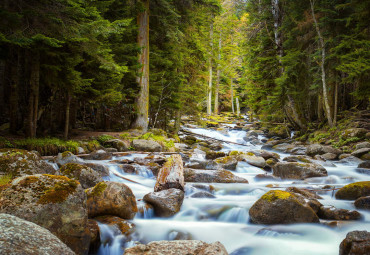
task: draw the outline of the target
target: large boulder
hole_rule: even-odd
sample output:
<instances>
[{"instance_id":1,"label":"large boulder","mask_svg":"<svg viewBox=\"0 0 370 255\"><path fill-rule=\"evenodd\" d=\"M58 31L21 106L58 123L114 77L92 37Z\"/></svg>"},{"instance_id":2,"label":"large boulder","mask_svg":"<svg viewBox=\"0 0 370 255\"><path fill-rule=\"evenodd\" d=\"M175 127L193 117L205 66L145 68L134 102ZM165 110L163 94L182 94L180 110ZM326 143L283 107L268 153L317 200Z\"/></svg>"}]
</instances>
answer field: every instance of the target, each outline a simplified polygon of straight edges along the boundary
<instances>
[{"instance_id":1,"label":"large boulder","mask_svg":"<svg viewBox=\"0 0 370 255\"><path fill-rule=\"evenodd\" d=\"M303 198L297 196L293 193L279 190L272 190L263 195L257 202L255 202L249 211L250 218L253 223L260 224L279 224L300 223L304 223L319 222L319 219L311 207L307 204Z\"/></svg>"},{"instance_id":2,"label":"large boulder","mask_svg":"<svg viewBox=\"0 0 370 255\"><path fill-rule=\"evenodd\" d=\"M56 163L60 166L61 166L68 163L83 163L83 160L72 153L73 152L66 151L62 153L60 153L58 154L55 160Z\"/></svg>"},{"instance_id":3,"label":"large boulder","mask_svg":"<svg viewBox=\"0 0 370 255\"><path fill-rule=\"evenodd\" d=\"M360 158L364 155L370 152L370 148L362 148L357 150L356 150L351 153L351 155L356 157Z\"/></svg>"},{"instance_id":4,"label":"large boulder","mask_svg":"<svg viewBox=\"0 0 370 255\"><path fill-rule=\"evenodd\" d=\"M365 181L363 182L357 182L346 185L338 190L334 196L338 199L350 200L354 200L360 197L365 196L370 196L370 181Z\"/></svg>"},{"instance_id":5,"label":"large boulder","mask_svg":"<svg viewBox=\"0 0 370 255\"><path fill-rule=\"evenodd\" d=\"M146 245L141 244L131 248L126 249L124 255L164 255L162 254L171 255L191 255L189 254L198 255L228 255L228 253L223 245L219 242L208 244L202 241L196 240L175 240L173 241L159 241L151 242Z\"/></svg>"},{"instance_id":6,"label":"large boulder","mask_svg":"<svg viewBox=\"0 0 370 255\"><path fill-rule=\"evenodd\" d=\"M320 165L311 163L286 162L277 162L273 167L273 175L277 177L279 177L283 179L303 179L313 177L318 177L327 176L327 172L325 168Z\"/></svg>"},{"instance_id":7,"label":"large boulder","mask_svg":"<svg viewBox=\"0 0 370 255\"><path fill-rule=\"evenodd\" d=\"M151 140L139 139L134 139L132 142L132 144L133 148L137 151L143 151L154 152L158 152L162 151L162 148L160 144L156 142Z\"/></svg>"},{"instance_id":8,"label":"large boulder","mask_svg":"<svg viewBox=\"0 0 370 255\"><path fill-rule=\"evenodd\" d=\"M356 145L355 150L358 150L364 148L370 148L370 142L361 142L357 144Z\"/></svg>"},{"instance_id":9,"label":"large boulder","mask_svg":"<svg viewBox=\"0 0 370 255\"><path fill-rule=\"evenodd\" d=\"M199 170L187 168L184 169L184 174L185 182L195 182L216 183L248 183L248 180L242 178L235 175L229 171L225 170Z\"/></svg>"},{"instance_id":10,"label":"large boulder","mask_svg":"<svg viewBox=\"0 0 370 255\"><path fill-rule=\"evenodd\" d=\"M0 149L0 175L8 174L14 177L25 176L23 175L42 174L55 174L57 171L49 164L42 160L40 156L37 153L24 150L16 149Z\"/></svg>"},{"instance_id":11,"label":"large boulder","mask_svg":"<svg viewBox=\"0 0 370 255\"><path fill-rule=\"evenodd\" d=\"M347 233L346 238L341 242L339 251L339 255L361 255L370 254L370 232L366 231L354 231Z\"/></svg>"},{"instance_id":12,"label":"large boulder","mask_svg":"<svg viewBox=\"0 0 370 255\"><path fill-rule=\"evenodd\" d=\"M361 168L370 169L370 160L366 160L368 161L361 162L358 166L358 168Z\"/></svg>"},{"instance_id":13,"label":"large boulder","mask_svg":"<svg viewBox=\"0 0 370 255\"><path fill-rule=\"evenodd\" d=\"M103 182L103 180L99 173L98 173L89 167L88 166L75 163L68 163L64 165L60 168L60 170L61 174L68 177L68 178L78 180L83 188L86 189L94 186L100 182Z\"/></svg>"},{"instance_id":14,"label":"large boulder","mask_svg":"<svg viewBox=\"0 0 370 255\"><path fill-rule=\"evenodd\" d=\"M309 156L322 155L327 153L331 153L337 155L337 156L341 154L342 152L341 150L334 148L330 146L327 146L319 144L312 144L307 147L306 154Z\"/></svg>"},{"instance_id":15,"label":"large boulder","mask_svg":"<svg viewBox=\"0 0 370 255\"><path fill-rule=\"evenodd\" d=\"M33 175L31 176L25 176L17 178L12 181L11 186L2 191L0 199L0 212L10 214L35 223L49 230L78 254L83 254L87 252L89 244L89 236L86 231L87 220L86 195L78 181L70 179L64 176L44 175Z\"/></svg>"},{"instance_id":16,"label":"large boulder","mask_svg":"<svg viewBox=\"0 0 370 255\"><path fill-rule=\"evenodd\" d=\"M238 163L238 161L234 158L236 157L228 156L224 156L226 157L221 157L214 160L214 162L215 162L221 166L223 168L229 170L235 170Z\"/></svg>"},{"instance_id":17,"label":"large boulder","mask_svg":"<svg viewBox=\"0 0 370 255\"><path fill-rule=\"evenodd\" d=\"M0 254L17 255L34 255L38 254L49 255L74 255L75 253L71 249L48 230L36 224L8 214L0 214Z\"/></svg>"},{"instance_id":18,"label":"large boulder","mask_svg":"<svg viewBox=\"0 0 370 255\"><path fill-rule=\"evenodd\" d=\"M179 154L175 154L168 158L167 161L160 170L158 174L156 183L154 189L155 192L171 188L176 188L181 190L184 191L184 177L183 162L181 157Z\"/></svg>"},{"instance_id":19,"label":"large boulder","mask_svg":"<svg viewBox=\"0 0 370 255\"><path fill-rule=\"evenodd\" d=\"M134 195L129 187L122 183L112 182L100 182L95 186L86 190L87 198L87 202L88 214L90 218L104 215L108 215L117 216L123 219L132 219L135 215L138 210L137 208L136 199Z\"/></svg>"},{"instance_id":20,"label":"large boulder","mask_svg":"<svg viewBox=\"0 0 370 255\"><path fill-rule=\"evenodd\" d=\"M184 192L181 190L173 188L165 190L164 190L157 192L152 192L145 195L143 199L146 202L152 205L154 209L155 214L160 217L169 217L174 215L178 212L179 212L184 199Z\"/></svg>"},{"instance_id":21,"label":"large boulder","mask_svg":"<svg viewBox=\"0 0 370 255\"><path fill-rule=\"evenodd\" d=\"M273 146L272 149L277 150L275 151L285 152L289 152L293 150L296 146L292 144L288 143L280 143L278 144Z\"/></svg>"}]
</instances>

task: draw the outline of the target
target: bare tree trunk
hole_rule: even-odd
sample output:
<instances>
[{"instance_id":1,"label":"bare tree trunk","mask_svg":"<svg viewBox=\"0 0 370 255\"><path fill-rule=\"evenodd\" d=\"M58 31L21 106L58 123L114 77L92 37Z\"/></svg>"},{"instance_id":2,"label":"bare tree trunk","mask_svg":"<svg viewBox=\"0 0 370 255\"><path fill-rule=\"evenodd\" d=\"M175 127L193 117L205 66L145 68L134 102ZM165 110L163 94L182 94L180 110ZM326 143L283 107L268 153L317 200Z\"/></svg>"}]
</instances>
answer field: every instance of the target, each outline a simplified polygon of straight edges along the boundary
<instances>
[{"instance_id":1,"label":"bare tree trunk","mask_svg":"<svg viewBox=\"0 0 370 255\"><path fill-rule=\"evenodd\" d=\"M138 75L136 80L140 88L140 93L136 101L136 107L137 115L132 127L140 129L145 132L148 128L148 121L149 99L149 0L142 0L145 8L145 10L139 13L137 18L138 28L138 44L141 49L141 53L139 55L139 63L141 66L138 71Z\"/></svg>"},{"instance_id":2,"label":"bare tree trunk","mask_svg":"<svg viewBox=\"0 0 370 255\"><path fill-rule=\"evenodd\" d=\"M212 69L212 62L213 44L213 23L211 23L210 28L210 44L209 63L209 81L208 88L207 107L207 115L211 115L212 113L212 80L213 76Z\"/></svg>"},{"instance_id":3,"label":"bare tree trunk","mask_svg":"<svg viewBox=\"0 0 370 255\"><path fill-rule=\"evenodd\" d=\"M326 80L325 65L326 56L324 39L323 38L321 34L315 14L314 9L314 1L310 0L311 9L312 15L317 33L319 38L319 42L321 53L321 61L320 66L322 74L321 73L322 78L323 92L323 97L325 109L326 114L329 125L329 126L333 126L333 122L329 102L327 90Z\"/></svg>"},{"instance_id":4,"label":"bare tree trunk","mask_svg":"<svg viewBox=\"0 0 370 255\"><path fill-rule=\"evenodd\" d=\"M66 107L65 120L64 135L64 139L68 139L69 130L70 116L70 106L72 97L70 91L68 91L67 94Z\"/></svg>"},{"instance_id":5,"label":"bare tree trunk","mask_svg":"<svg viewBox=\"0 0 370 255\"><path fill-rule=\"evenodd\" d=\"M222 39L222 35L220 31L219 37L218 54L217 74L217 77L215 91L214 109L214 113L216 116L219 112L219 92L220 77L221 73L220 67L221 55Z\"/></svg>"},{"instance_id":6,"label":"bare tree trunk","mask_svg":"<svg viewBox=\"0 0 370 255\"><path fill-rule=\"evenodd\" d=\"M237 116L240 116L240 110L239 99L240 98L236 97L236 108Z\"/></svg>"}]
</instances>

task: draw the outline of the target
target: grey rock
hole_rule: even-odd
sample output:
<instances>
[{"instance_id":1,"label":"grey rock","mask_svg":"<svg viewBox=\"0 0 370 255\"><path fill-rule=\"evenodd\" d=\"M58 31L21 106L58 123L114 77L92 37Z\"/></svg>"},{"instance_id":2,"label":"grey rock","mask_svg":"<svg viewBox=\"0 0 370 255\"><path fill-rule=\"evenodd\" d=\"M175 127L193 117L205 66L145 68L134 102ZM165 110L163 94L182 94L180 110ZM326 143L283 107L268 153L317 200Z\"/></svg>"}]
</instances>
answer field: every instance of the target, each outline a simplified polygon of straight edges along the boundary
<instances>
[{"instance_id":1,"label":"grey rock","mask_svg":"<svg viewBox=\"0 0 370 255\"><path fill-rule=\"evenodd\" d=\"M370 153L370 148L363 148L361 149L355 150L355 151L351 153L351 155L356 157L360 157L368 153L369 151Z\"/></svg>"},{"instance_id":2,"label":"grey rock","mask_svg":"<svg viewBox=\"0 0 370 255\"><path fill-rule=\"evenodd\" d=\"M307 163L287 162L279 162L273 166L273 175L277 177L279 177L283 179L304 179L312 177L318 177L327 176L327 172L325 168L320 165L311 163Z\"/></svg>"},{"instance_id":3,"label":"grey rock","mask_svg":"<svg viewBox=\"0 0 370 255\"><path fill-rule=\"evenodd\" d=\"M162 148L160 144L154 141L141 139L135 139L132 141L132 145L136 151L141 151L158 152L162 151Z\"/></svg>"},{"instance_id":4,"label":"grey rock","mask_svg":"<svg viewBox=\"0 0 370 255\"><path fill-rule=\"evenodd\" d=\"M81 186L85 189L92 187L99 183L103 181L103 179L99 173L95 171L91 168L85 165L78 164L74 163L69 163L64 165L60 168L60 170L61 174L71 179L74 179L80 182Z\"/></svg>"},{"instance_id":5,"label":"grey rock","mask_svg":"<svg viewBox=\"0 0 370 255\"><path fill-rule=\"evenodd\" d=\"M58 165L61 166L68 163L83 163L84 161L80 158L73 154L72 152L66 151L67 152L59 153L57 156L55 160Z\"/></svg>"},{"instance_id":6,"label":"grey rock","mask_svg":"<svg viewBox=\"0 0 370 255\"><path fill-rule=\"evenodd\" d=\"M341 242L339 251L339 255L361 255L370 254L370 232L364 231L354 231L347 233L346 238Z\"/></svg>"},{"instance_id":7,"label":"grey rock","mask_svg":"<svg viewBox=\"0 0 370 255\"><path fill-rule=\"evenodd\" d=\"M0 254L15 255L34 255L38 254L49 255L74 255L75 253L71 249L48 230L33 223L8 214L0 214Z\"/></svg>"},{"instance_id":8,"label":"grey rock","mask_svg":"<svg viewBox=\"0 0 370 255\"><path fill-rule=\"evenodd\" d=\"M184 170L184 174L185 182L194 182L213 183L211 182L218 183L249 183L246 179L239 177L235 175L229 171L225 170L202 170L186 168Z\"/></svg>"},{"instance_id":9,"label":"grey rock","mask_svg":"<svg viewBox=\"0 0 370 255\"><path fill-rule=\"evenodd\" d=\"M156 215L160 217L170 217L176 214L180 209L184 199L184 192L178 189L172 188L170 189L164 190L157 192L152 192L145 195L143 199L147 203L152 205L154 209Z\"/></svg>"},{"instance_id":10,"label":"grey rock","mask_svg":"<svg viewBox=\"0 0 370 255\"><path fill-rule=\"evenodd\" d=\"M370 148L370 142L363 142L356 144L355 150L356 149L357 150L365 148Z\"/></svg>"}]
</instances>

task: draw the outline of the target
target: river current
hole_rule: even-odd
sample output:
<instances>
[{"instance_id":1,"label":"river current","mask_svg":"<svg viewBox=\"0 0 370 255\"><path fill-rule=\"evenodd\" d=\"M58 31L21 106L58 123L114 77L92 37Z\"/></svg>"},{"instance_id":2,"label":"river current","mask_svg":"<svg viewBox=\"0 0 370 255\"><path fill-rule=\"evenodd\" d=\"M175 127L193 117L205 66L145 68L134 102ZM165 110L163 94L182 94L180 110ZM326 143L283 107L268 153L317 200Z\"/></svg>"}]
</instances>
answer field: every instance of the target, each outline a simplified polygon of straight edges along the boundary
<instances>
[{"instance_id":1,"label":"river current","mask_svg":"<svg viewBox=\"0 0 370 255\"><path fill-rule=\"evenodd\" d=\"M363 174L356 171L357 165L334 161L331 167L325 166L329 176L303 180L255 179L256 175L266 172L244 162L239 162L236 169L233 173L248 180L250 184L232 184L212 183L215 198L193 198L189 196L205 187L186 182L184 202L179 213L172 217L166 219L155 217L151 210L146 211L142 214L138 213L132 222L136 225L136 229L130 241L106 224L99 224L102 239L105 244L100 246L98 255L122 255L122 249L135 245L135 241L142 243L161 240L172 240L179 236L189 239L196 239L211 243L219 240L232 255L286 255L290 254L301 255L333 255L338 254L340 243L349 231L358 230L365 230L370 231L370 212L365 210L358 210L363 217L357 221L340 221L336 227L320 224L260 225L250 224L248 211L251 207L263 194L272 189L284 190L288 187L319 189L328 184L338 188L352 182L370 180L369 175ZM106 161L90 161L99 164L105 164L109 167L110 173L104 180L124 183L131 188L137 199L142 199L145 194L152 192L155 184L155 176L147 169L142 166L138 175L123 173L117 166ZM261 149L261 145L253 145L244 141L245 131L231 130L225 134L212 129L191 128L189 131L215 138L244 144L249 146L244 146L224 143L222 151L251 151ZM318 200L324 205L332 205L338 208L356 210L352 201L336 200L332 190L318 193L323 199ZM113 159L130 159L147 156L147 154L134 154L126 156ZM137 184L123 179L118 176L123 176L139 183ZM282 159L290 154L278 153ZM193 157L204 158L204 154L200 154ZM204 184L206 188L210 184ZM321 224L327 221L321 220Z\"/></svg>"}]
</instances>

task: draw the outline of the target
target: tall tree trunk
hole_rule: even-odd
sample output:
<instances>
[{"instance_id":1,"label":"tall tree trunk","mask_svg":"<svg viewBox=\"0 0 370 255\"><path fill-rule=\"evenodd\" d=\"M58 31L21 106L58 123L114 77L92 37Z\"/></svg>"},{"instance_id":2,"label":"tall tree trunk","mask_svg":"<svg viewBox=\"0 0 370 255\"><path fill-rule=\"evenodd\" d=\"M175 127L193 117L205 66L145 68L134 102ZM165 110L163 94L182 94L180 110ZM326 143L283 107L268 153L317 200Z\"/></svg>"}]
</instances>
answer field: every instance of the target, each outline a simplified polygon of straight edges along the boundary
<instances>
[{"instance_id":1,"label":"tall tree trunk","mask_svg":"<svg viewBox=\"0 0 370 255\"><path fill-rule=\"evenodd\" d=\"M335 86L334 107L333 125L335 126L337 122L337 118L338 106L338 83L336 80Z\"/></svg>"},{"instance_id":2,"label":"tall tree trunk","mask_svg":"<svg viewBox=\"0 0 370 255\"><path fill-rule=\"evenodd\" d=\"M312 15L315 26L316 31L319 38L319 45L321 52L321 61L320 65L323 90L323 97L326 115L328 122L329 126L333 126L333 122L329 102L327 88L326 82L325 63L326 58L325 45L323 37L321 34L315 14L314 9L314 1L310 0L311 10Z\"/></svg>"},{"instance_id":3,"label":"tall tree trunk","mask_svg":"<svg viewBox=\"0 0 370 255\"><path fill-rule=\"evenodd\" d=\"M28 119L26 135L30 137L35 137L36 135L38 115L39 90L39 83L40 61L40 56L38 51L28 51L28 57L30 61L30 77L29 79L30 89L28 105L28 115L27 119Z\"/></svg>"},{"instance_id":4,"label":"tall tree trunk","mask_svg":"<svg viewBox=\"0 0 370 255\"><path fill-rule=\"evenodd\" d=\"M212 80L213 76L212 69L212 62L213 44L213 23L211 23L210 28L210 43L209 62L209 81L208 88L207 107L207 115L211 115L212 113Z\"/></svg>"},{"instance_id":5,"label":"tall tree trunk","mask_svg":"<svg viewBox=\"0 0 370 255\"><path fill-rule=\"evenodd\" d=\"M139 55L139 62L140 66L136 80L140 88L140 93L136 101L136 109L137 115L132 127L135 128L141 129L145 132L148 128L148 121L149 99L149 0L142 0L145 10L139 13L137 18L138 28L138 44L141 49L141 53Z\"/></svg>"},{"instance_id":6,"label":"tall tree trunk","mask_svg":"<svg viewBox=\"0 0 370 255\"><path fill-rule=\"evenodd\" d=\"M70 108L72 96L70 91L68 91L67 94L66 107L65 118L64 135L64 139L68 139L69 130L70 122Z\"/></svg>"},{"instance_id":7,"label":"tall tree trunk","mask_svg":"<svg viewBox=\"0 0 370 255\"><path fill-rule=\"evenodd\" d=\"M217 73L217 77L215 91L214 108L214 114L216 114L216 116L219 112L219 92L220 76L221 74L220 65L221 57L222 39L222 34L220 31L219 37L218 52L218 56Z\"/></svg>"},{"instance_id":8,"label":"tall tree trunk","mask_svg":"<svg viewBox=\"0 0 370 255\"><path fill-rule=\"evenodd\" d=\"M19 63L20 56L19 58L19 50L14 50L16 49L12 48L10 50L10 61L8 62L10 71L10 92L9 105L10 127L10 132L14 134L16 133L18 125L18 111L19 107L18 102L19 97L18 93L19 81L19 73L18 73L20 61Z\"/></svg>"},{"instance_id":9,"label":"tall tree trunk","mask_svg":"<svg viewBox=\"0 0 370 255\"><path fill-rule=\"evenodd\" d=\"M234 98L233 83L233 78L231 78L230 81L230 85L231 101L232 113L235 113L234 104Z\"/></svg>"},{"instance_id":10,"label":"tall tree trunk","mask_svg":"<svg viewBox=\"0 0 370 255\"><path fill-rule=\"evenodd\" d=\"M240 110L239 99L240 98L236 97L236 108L237 116L240 116Z\"/></svg>"},{"instance_id":11,"label":"tall tree trunk","mask_svg":"<svg viewBox=\"0 0 370 255\"><path fill-rule=\"evenodd\" d=\"M6 84L5 81L5 60L0 60L0 118L5 112L5 95L4 93Z\"/></svg>"}]
</instances>

